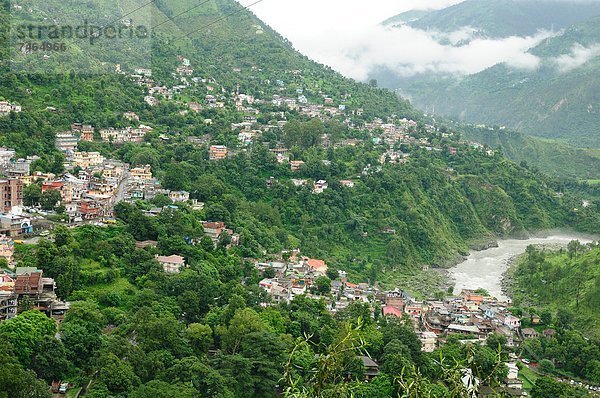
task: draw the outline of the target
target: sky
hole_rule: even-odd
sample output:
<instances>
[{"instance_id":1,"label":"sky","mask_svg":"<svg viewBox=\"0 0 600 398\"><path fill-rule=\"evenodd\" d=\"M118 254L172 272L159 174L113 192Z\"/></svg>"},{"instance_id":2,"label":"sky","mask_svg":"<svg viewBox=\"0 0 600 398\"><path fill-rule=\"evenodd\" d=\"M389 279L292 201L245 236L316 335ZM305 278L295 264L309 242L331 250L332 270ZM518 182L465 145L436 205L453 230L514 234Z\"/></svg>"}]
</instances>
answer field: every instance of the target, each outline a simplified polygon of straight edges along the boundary
<instances>
[{"instance_id":1,"label":"sky","mask_svg":"<svg viewBox=\"0 0 600 398\"><path fill-rule=\"evenodd\" d=\"M260 3L251 7L252 11L267 24L291 41L296 49L313 59L329 66L350 77L364 79L370 66L364 59L353 59L359 51L366 56L373 55L370 50L374 42L375 31L379 31L378 25L383 21L397 14L413 9L438 9L462 2L462 0L264 0ZM243 5L249 5L257 0L237 0Z\"/></svg>"},{"instance_id":2,"label":"sky","mask_svg":"<svg viewBox=\"0 0 600 398\"><path fill-rule=\"evenodd\" d=\"M379 24L386 19L410 9L438 9L459 3L463 0L264 0L250 8L258 17L292 42L295 48L312 59L329 66L348 77L363 81L368 80L370 71L377 66L385 66L402 76L412 76L419 73L432 72L460 75L473 74L499 63L504 63L512 67L531 70L539 66L540 60L526 52L531 48L550 36L550 32L540 32L530 37L509 37L498 39L482 39L472 38L472 31L467 27L463 30L443 35L436 32L427 32L404 26L399 29L386 28ZM578 63L589 55L589 49L575 49L571 57L558 61L567 68ZM471 39L466 46L440 45L440 38L445 38L452 42L467 38ZM257 0L237 0L244 5L252 4Z\"/></svg>"}]
</instances>

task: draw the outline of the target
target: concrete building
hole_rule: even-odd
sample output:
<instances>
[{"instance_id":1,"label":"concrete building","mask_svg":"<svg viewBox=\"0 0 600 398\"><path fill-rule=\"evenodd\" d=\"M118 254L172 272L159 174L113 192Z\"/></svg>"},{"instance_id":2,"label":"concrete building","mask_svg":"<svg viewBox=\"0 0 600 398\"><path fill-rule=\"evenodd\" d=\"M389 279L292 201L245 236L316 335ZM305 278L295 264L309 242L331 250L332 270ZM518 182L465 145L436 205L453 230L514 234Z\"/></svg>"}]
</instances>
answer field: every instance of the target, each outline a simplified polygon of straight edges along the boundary
<instances>
[{"instance_id":1,"label":"concrete building","mask_svg":"<svg viewBox=\"0 0 600 398\"><path fill-rule=\"evenodd\" d=\"M153 177L150 165L147 165L143 166L139 166L135 167L130 170L130 175L133 180L139 180L143 181L147 180L151 180Z\"/></svg>"},{"instance_id":2,"label":"concrete building","mask_svg":"<svg viewBox=\"0 0 600 398\"><path fill-rule=\"evenodd\" d=\"M73 123L71 126L71 131L74 133L79 133L82 141L89 141L89 142L93 141L94 137L94 128L93 126L80 123Z\"/></svg>"},{"instance_id":3,"label":"concrete building","mask_svg":"<svg viewBox=\"0 0 600 398\"><path fill-rule=\"evenodd\" d=\"M0 235L0 258L2 258L6 259L9 265L12 263L14 251L15 249L13 240L9 237L5 235Z\"/></svg>"},{"instance_id":4,"label":"concrete building","mask_svg":"<svg viewBox=\"0 0 600 398\"><path fill-rule=\"evenodd\" d=\"M59 150L66 153L72 152L76 150L78 145L79 137L71 132L65 132L63 133L57 133L56 136L55 147Z\"/></svg>"},{"instance_id":5,"label":"concrete building","mask_svg":"<svg viewBox=\"0 0 600 398\"><path fill-rule=\"evenodd\" d=\"M185 191L170 191L168 197L174 202L185 202L189 200L190 196L189 192Z\"/></svg>"},{"instance_id":6,"label":"concrete building","mask_svg":"<svg viewBox=\"0 0 600 398\"><path fill-rule=\"evenodd\" d=\"M32 224L30 219L21 216L10 214L0 214L0 233L9 236L13 238L22 236L24 234L32 233L33 229Z\"/></svg>"},{"instance_id":7,"label":"concrete building","mask_svg":"<svg viewBox=\"0 0 600 398\"><path fill-rule=\"evenodd\" d=\"M7 213L11 212L12 208L18 206L22 206L23 202L23 184L21 180L16 178L10 178L8 179L0 180L0 199L1 197L0 210L2 212Z\"/></svg>"},{"instance_id":8,"label":"concrete building","mask_svg":"<svg viewBox=\"0 0 600 398\"><path fill-rule=\"evenodd\" d=\"M420 332L419 335L419 341L420 339L422 345L421 350L421 351L428 352L432 352L436 349L437 336L435 333L431 332Z\"/></svg>"},{"instance_id":9,"label":"concrete building","mask_svg":"<svg viewBox=\"0 0 600 398\"><path fill-rule=\"evenodd\" d=\"M2 169L6 170L14 157L16 153L14 149L0 147L0 169Z\"/></svg>"},{"instance_id":10,"label":"concrete building","mask_svg":"<svg viewBox=\"0 0 600 398\"><path fill-rule=\"evenodd\" d=\"M214 145L210 147L209 152L209 156L210 160L219 160L223 159L227 157L227 147L223 145Z\"/></svg>"},{"instance_id":11,"label":"concrete building","mask_svg":"<svg viewBox=\"0 0 600 398\"><path fill-rule=\"evenodd\" d=\"M78 151L73 153L73 164L81 168L88 168L100 165L104 162L105 158L98 152L80 152Z\"/></svg>"},{"instance_id":12,"label":"concrete building","mask_svg":"<svg viewBox=\"0 0 600 398\"><path fill-rule=\"evenodd\" d=\"M8 291L0 289L0 322L11 318L15 317L17 313L17 307L18 303L17 300L17 296L12 290ZM0 274L0 281L4 277Z\"/></svg>"},{"instance_id":13,"label":"concrete building","mask_svg":"<svg viewBox=\"0 0 600 398\"><path fill-rule=\"evenodd\" d=\"M181 272L181 268L185 267L185 261L184 257L178 255L162 256L157 255L156 260L162 265L164 272L169 273L177 273Z\"/></svg>"}]
</instances>

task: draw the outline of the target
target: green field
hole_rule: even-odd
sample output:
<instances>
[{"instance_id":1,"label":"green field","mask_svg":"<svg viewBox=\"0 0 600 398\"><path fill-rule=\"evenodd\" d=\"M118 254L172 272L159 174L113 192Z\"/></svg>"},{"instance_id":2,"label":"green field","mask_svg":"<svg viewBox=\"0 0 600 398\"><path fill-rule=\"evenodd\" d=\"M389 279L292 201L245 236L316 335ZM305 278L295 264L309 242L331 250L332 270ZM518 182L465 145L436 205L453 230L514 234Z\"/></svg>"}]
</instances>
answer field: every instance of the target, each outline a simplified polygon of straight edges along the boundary
<instances>
[{"instance_id":1,"label":"green field","mask_svg":"<svg viewBox=\"0 0 600 398\"><path fill-rule=\"evenodd\" d=\"M533 387L533 383L535 383L535 381L539 376L534 372L530 369L525 366L519 370L519 377L523 382L523 387L525 390L529 390Z\"/></svg>"}]
</instances>

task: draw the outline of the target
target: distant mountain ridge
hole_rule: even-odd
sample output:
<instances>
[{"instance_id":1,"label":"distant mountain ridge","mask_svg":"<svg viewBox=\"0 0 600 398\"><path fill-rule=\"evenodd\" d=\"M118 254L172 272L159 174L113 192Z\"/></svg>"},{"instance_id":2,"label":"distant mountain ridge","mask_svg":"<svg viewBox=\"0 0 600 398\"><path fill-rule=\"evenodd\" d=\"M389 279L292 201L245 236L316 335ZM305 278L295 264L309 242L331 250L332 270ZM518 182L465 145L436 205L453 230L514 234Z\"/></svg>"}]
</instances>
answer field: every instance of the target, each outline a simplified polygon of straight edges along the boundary
<instances>
[{"instance_id":1,"label":"distant mountain ridge","mask_svg":"<svg viewBox=\"0 0 600 398\"><path fill-rule=\"evenodd\" d=\"M505 126L529 134L563 141L576 146L596 148L600 147L600 46L600 2L579 2L575 3L545 0L503 0L497 1L469 0L444 9L415 14L410 12L393 17L383 23L387 26L409 26L416 29L444 32L453 32L463 29L474 29L471 38L501 39L511 36L531 36L541 29L554 30L558 34L543 41L528 52L539 59L539 67L533 70L519 69L499 63L474 75L460 76L430 72L410 77L401 76L390 67L382 66L372 71L370 77L377 79L380 85L392 89L411 99L415 105L429 112L472 123Z\"/></svg>"},{"instance_id":2,"label":"distant mountain ridge","mask_svg":"<svg viewBox=\"0 0 600 398\"><path fill-rule=\"evenodd\" d=\"M600 15L584 23L567 30L564 34L544 41L529 52L541 59L540 67L532 71L515 69L503 64L498 64L479 73L461 78L431 78L415 81L403 88L417 106L432 109L441 114L465 121L507 126L534 135L559 139L577 146L600 148L600 82L598 78L600 71ZM585 61L586 52L591 59Z\"/></svg>"},{"instance_id":3,"label":"distant mountain ridge","mask_svg":"<svg viewBox=\"0 0 600 398\"><path fill-rule=\"evenodd\" d=\"M419 20L420 19L434 11L430 10L410 10L397 15L387 19L380 24L387 26L394 26Z\"/></svg>"},{"instance_id":4,"label":"distant mountain ridge","mask_svg":"<svg viewBox=\"0 0 600 398\"><path fill-rule=\"evenodd\" d=\"M600 14L600 2L579 2L575 3L547 0L467 0L467 1L439 10L428 12L417 19L407 22L411 27L424 30L434 30L442 32L452 32L468 26L472 27L482 32L488 37L496 38L516 35L520 36L533 35L539 30L561 30L586 20L593 15Z\"/></svg>"}]
</instances>

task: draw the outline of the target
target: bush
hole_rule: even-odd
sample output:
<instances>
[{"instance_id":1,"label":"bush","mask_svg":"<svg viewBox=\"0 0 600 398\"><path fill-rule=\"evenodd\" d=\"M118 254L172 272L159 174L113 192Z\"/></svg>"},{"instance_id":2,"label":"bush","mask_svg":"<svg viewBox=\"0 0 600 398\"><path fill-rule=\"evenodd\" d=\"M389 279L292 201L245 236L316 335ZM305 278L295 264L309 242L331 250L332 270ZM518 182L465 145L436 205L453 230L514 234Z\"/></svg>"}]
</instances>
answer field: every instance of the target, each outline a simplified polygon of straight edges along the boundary
<instances>
[{"instance_id":1,"label":"bush","mask_svg":"<svg viewBox=\"0 0 600 398\"><path fill-rule=\"evenodd\" d=\"M122 299L121 297L118 293L110 291L112 292L107 292L103 294L99 297L99 300L100 304L109 307L119 307L122 303Z\"/></svg>"},{"instance_id":2,"label":"bush","mask_svg":"<svg viewBox=\"0 0 600 398\"><path fill-rule=\"evenodd\" d=\"M553 362L547 359L542 359L539 363L540 368L543 372L548 373L553 373L555 370L555 366Z\"/></svg>"}]
</instances>

